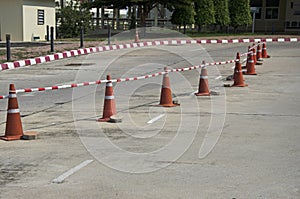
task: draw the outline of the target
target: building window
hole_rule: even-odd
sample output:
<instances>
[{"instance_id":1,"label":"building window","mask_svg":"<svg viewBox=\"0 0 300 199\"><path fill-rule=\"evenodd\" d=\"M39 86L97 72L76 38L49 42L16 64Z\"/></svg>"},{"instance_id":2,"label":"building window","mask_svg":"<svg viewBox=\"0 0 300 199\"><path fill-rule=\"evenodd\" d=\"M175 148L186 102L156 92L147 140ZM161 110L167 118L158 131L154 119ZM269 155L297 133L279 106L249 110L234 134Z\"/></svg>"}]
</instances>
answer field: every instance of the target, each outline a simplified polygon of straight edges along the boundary
<instances>
[{"instance_id":1,"label":"building window","mask_svg":"<svg viewBox=\"0 0 300 199\"><path fill-rule=\"evenodd\" d=\"M265 19L278 19L279 17L279 0L266 0L266 6Z\"/></svg>"},{"instance_id":2,"label":"building window","mask_svg":"<svg viewBox=\"0 0 300 199\"><path fill-rule=\"evenodd\" d=\"M297 22L296 21L292 21L291 26L292 27L294 28L297 27Z\"/></svg>"},{"instance_id":3,"label":"building window","mask_svg":"<svg viewBox=\"0 0 300 199\"><path fill-rule=\"evenodd\" d=\"M288 21L286 21L286 28L289 28L290 26L290 22Z\"/></svg>"},{"instance_id":4,"label":"building window","mask_svg":"<svg viewBox=\"0 0 300 199\"><path fill-rule=\"evenodd\" d=\"M250 4L251 8L254 7L259 11L255 13L255 19L261 19L262 17L261 18L262 12L262 1L260 0L250 0Z\"/></svg>"},{"instance_id":5,"label":"building window","mask_svg":"<svg viewBox=\"0 0 300 199\"><path fill-rule=\"evenodd\" d=\"M37 20L38 25L44 25L44 10L40 10L39 8L38 13L38 22Z\"/></svg>"},{"instance_id":6,"label":"building window","mask_svg":"<svg viewBox=\"0 0 300 199\"><path fill-rule=\"evenodd\" d=\"M266 8L266 12L265 19L278 19L278 7L275 7L271 8Z\"/></svg>"},{"instance_id":7,"label":"building window","mask_svg":"<svg viewBox=\"0 0 300 199\"><path fill-rule=\"evenodd\" d=\"M258 13L255 13L255 18L257 19L261 19L262 12L260 11L262 10L260 6L258 9L259 10Z\"/></svg>"},{"instance_id":8,"label":"building window","mask_svg":"<svg viewBox=\"0 0 300 199\"><path fill-rule=\"evenodd\" d=\"M266 7L279 7L279 0L266 0Z\"/></svg>"}]
</instances>

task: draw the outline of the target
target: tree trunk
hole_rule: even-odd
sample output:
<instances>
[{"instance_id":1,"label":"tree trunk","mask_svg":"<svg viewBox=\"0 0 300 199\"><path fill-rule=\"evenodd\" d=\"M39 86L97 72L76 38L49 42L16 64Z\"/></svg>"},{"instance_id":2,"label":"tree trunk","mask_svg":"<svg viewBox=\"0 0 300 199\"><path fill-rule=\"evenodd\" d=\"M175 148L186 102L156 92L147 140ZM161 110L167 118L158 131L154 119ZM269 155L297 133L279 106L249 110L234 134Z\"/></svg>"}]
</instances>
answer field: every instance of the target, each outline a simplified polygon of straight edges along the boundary
<instances>
[{"instance_id":1,"label":"tree trunk","mask_svg":"<svg viewBox=\"0 0 300 199\"><path fill-rule=\"evenodd\" d=\"M199 34L201 31L201 25L198 25L197 28L199 30L197 30Z\"/></svg>"},{"instance_id":2,"label":"tree trunk","mask_svg":"<svg viewBox=\"0 0 300 199\"><path fill-rule=\"evenodd\" d=\"M131 17L132 11L132 7L130 6L128 6L127 18L130 19Z\"/></svg>"},{"instance_id":3,"label":"tree trunk","mask_svg":"<svg viewBox=\"0 0 300 199\"><path fill-rule=\"evenodd\" d=\"M99 29L100 23L99 21L100 17L100 12L99 8L96 8L96 29Z\"/></svg>"},{"instance_id":4,"label":"tree trunk","mask_svg":"<svg viewBox=\"0 0 300 199\"><path fill-rule=\"evenodd\" d=\"M122 29L120 27L120 9L117 9L116 18L116 26L117 30L118 30Z\"/></svg>"},{"instance_id":5,"label":"tree trunk","mask_svg":"<svg viewBox=\"0 0 300 199\"><path fill-rule=\"evenodd\" d=\"M237 34L237 28L239 27L234 27L234 33Z\"/></svg>"},{"instance_id":6,"label":"tree trunk","mask_svg":"<svg viewBox=\"0 0 300 199\"><path fill-rule=\"evenodd\" d=\"M116 25L115 21L116 23L116 9L113 9L113 15L112 24L112 28L113 30L117 28L115 27Z\"/></svg>"},{"instance_id":7,"label":"tree trunk","mask_svg":"<svg viewBox=\"0 0 300 199\"><path fill-rule=\"evenodd\" d=\"M141 17L140 26L142 27L146 27L146 20L147 14L146 10L147 10L146 6L142 6L144 7L141 9Z\"/></svg>"},{"instance_id":8,"label":"tree trunk","mask_svg":"<svg viewBox=\"0 0 300 199\"><path fill-rule=\"evenodd\" d=\"M135 29L137 28L137 23L138 15L137 10L137 6L133 6L133 11L132 15L134 15L130 18L134 18L134 22L133 20L132 23L135 23L133 24Z\"/></svg>"},{"instance_id":9,"label":"tree trunk","mask_svg":"<svg viewBox=\"0 0 300 199\"><path fill-rule=\"evenodd\" d=\"M137 27L140 26L141 26L142 11L142 7L143 6L139 5L138 4L136 17L137 23Z\"/></svg>"},{"instance_id":10,"label":"tree trunk","mask_svg":"<svg viewBox=\"0 0 300 199\"><path fill-rule=\"evenodd\" d=\"M157 5L154 9L154 27L158 27L158 7Z\"/></svg>"}]
</instances>

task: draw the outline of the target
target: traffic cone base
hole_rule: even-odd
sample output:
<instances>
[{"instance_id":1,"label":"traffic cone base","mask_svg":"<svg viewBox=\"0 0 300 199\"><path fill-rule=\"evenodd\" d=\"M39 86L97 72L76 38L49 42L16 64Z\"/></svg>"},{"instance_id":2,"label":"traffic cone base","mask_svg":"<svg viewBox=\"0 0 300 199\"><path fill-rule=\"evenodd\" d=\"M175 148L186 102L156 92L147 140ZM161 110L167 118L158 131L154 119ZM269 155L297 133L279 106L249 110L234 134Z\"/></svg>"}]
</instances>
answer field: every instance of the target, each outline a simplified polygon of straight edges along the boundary
<instances>
[{"instance_id":1,"label":"traffic cone base","mask_svg":"<svg viewBox=\"0 0 300 199\"><path fill-rule=\"evenodd\" d=\"M20 140L22 136L0 136L0 139L3 140L7 141Z\"/></svg>"},{"instance_id":2,"label":"traffic cone base","mask_svg":"<svg viewBox=\"0 0 300 199\"><path fill-rule=\"evenodd\" d=\"M210 93L195 93L196 96L210 96Z\"/></svg>"},{"instance_id":3,"label":"traffic cone base","mask_svg":"<svg viewBox=\"0 0 300 199\"><path fill-rule=\"evenodd\" d=\"M37 139L38 135L38 133L34 131L28 131L24 132L23 136L20 138L23 140L33 140Z\"/></svg>"},{"instance_id":4,"label":"traffic cone base","mask_svg":"<svg viewBox=\"0 0 300 199\"><path fill-rule=\"evenodd\" d=\"M101 122L107 122L111 119L109 118L100 118L96 121Z\"/></svg>"},{"instance_id":5,"label":"traffic cone base","mask_svg":"<svg viewBox=\"0 0 300 199\"><path fill-rule=\"evenodd\" d=\"M247 71L246 71L242 73L244 74L242 75L257 75L257 73L247 73Z\"/></svg>"},{"instance_id":6,"label":"traffic cone base","mask_svg":"<svg viewBox=\"0 0 300 199\"><path fill-rule=\"evenodd\" d=\"M237 85L233 85L230 87L247 87L249 85L247 84L241 84Z\"/></svg>"},{"instance_id":7,"label":"traffic cone base","mask_svg":"<svg viewBox=\"0 0 300 199\"><path fill-rule=\"evenodd\" d=\"M181 106L178 104L173 104L173 102L170 104L160 104L157 106L168 107L172 107Z\"/></svg>"}]
</instances>

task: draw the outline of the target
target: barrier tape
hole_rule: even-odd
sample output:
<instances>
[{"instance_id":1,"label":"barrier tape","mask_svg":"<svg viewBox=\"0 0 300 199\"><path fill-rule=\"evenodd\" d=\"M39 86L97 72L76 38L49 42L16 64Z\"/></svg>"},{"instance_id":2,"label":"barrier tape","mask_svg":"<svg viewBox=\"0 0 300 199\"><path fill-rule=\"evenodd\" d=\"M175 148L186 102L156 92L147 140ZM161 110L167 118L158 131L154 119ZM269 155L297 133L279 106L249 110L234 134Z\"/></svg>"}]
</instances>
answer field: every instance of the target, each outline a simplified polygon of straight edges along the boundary
<instances>
[{"instance_id":1,"label":"barrier tape","mask_svg":"<svg viewBox=\"0 0 300 199\"><path fill-rule=\"evenodd\" d=\"M127 78L121 78L109 80L100 80L89 82L84 82L75 84L63 85L46 87L34 88L30 88L20 89L16 90L16 93L22 93L35 92L44 91L55 90L71 88L81 87L85 86L96 85L109 82L116 83L128 81L133 81L137 80L150 78L158 76L165 74L169 72L179 72L197 69L206 66L221 65L225 65L230 63L234 63L240 59L234 59L232 60L219 62L215 62L203 64L201 65L188 67L184 68L170 69L166 71L143 76ZM2 95L1 97L0 95L0 99L4 99L9 98L9 95ZM251 53L251 51L247 52L240 55L242 57L247 55ZM175 43L181 42L184 40L172 40L174 44ZM111 49L111 46L107 46L103 49ZM138 43L136 44L130 44L130 46L133 45L133 46L141 44L142 43ZM125 46L119 45L119 48L121 49ZM149 43L154 43L152 42L145 42L149 45L152 45ZM251 47L254 48L260 44L255 45ZM166 41L160 41L160 45L161 43ZM154 42L158 42L159 41L154 41ZM126 47L128 47L127 44Z\"/></svg>"},{"instance_id":2,"label":"barrier tape","mask_svg":"<svg viewBox=\"0 0 300 199\"><path fill-rule=\"evenodd\" d=\"M258 43L250 47L249 50L251 50L255 48L259 45L267 42L258 42Z\"/></svg>"},{"instance_id":3,"label":"barrier tape","mask_svg":"<svg viewBox=\"0 0 300 199\"><path fill-rule=\"evenodd\" d=\"M220 62L216 62L208 63L200 65L183 68L170 69L165 71L152 74L148 75L135 77L127 78L121 78L109 80L99 80L91 82L85 82L74 84L55 86L46 87L34 88L30 88L20 89L16 90L16 93L24 93L35 92L44 91L55 90L71 88L83 87L84 86L96 85L109 82L116 83L124 82L129 81L134 81L144 79L151 78L166 74L170 72L180 72L192 70L201 68L205 66L222 65L232 63L236 63L234 62L239 61L239 59L235 59L233 60L226 61ZM1 96L0 95L0 99L5 99L9 97L9 95L3 96L5 95ZM247 54L249 53L245 53L243 54Z\"/></svg>"},{"instance_id":4,"label":"barrier tape","mask_svg":"<svg viewBox=\"0 0 300 199\"><path fill-rule=\"evenodd\" d=\"M234 62L239 61L239 59L234 59L232 60L219 62L215 62L203 64L201 65L182 68L171 69L166 71L143 76L127 78L121 78L109 80L100 80L89 82L83 82L81 83L64 85L54 86L35 88L30 88L20 89L16 90L16 93L25 93L43 91L55 90L71 88L72 88L95 85L109 82L116 83L128 81L133 81L137 80L150 78L155 77L166 74L166 73L171 72L180 72L184 71L193 70L206 66L223 65L231 63L236 63ZM116 49L120 49L129 47L128 45L122 46L124 45L119 45L119 47L115 47ZM4 99L9 98L9 95L1 95L0 99ZM159 44L166 43L166 41L155 41L154 40L155 44L161 43ZM178 43L179 41L181 42L184 40L172 40L172 43ZM111 46L107 46L101 49L109 49L113 48L114 49L115 48ZM143 43L139 43L135 44L130 44L130 46L137 46L142 44ZM247 52L240 55L241 57L249 54L252 52ZM143 42L148 44L148 46L154 43L152 42Z\"/></svg>"},{"instance_id":5,"label":"barrier tape","mask_svg":"<svg viewBox=\"0 0 300 199\"><path fill-rule=\"evenodd\" d=\"M50 55L43 56L35 58L18 61L12 62L7 62L0 65L0 71L5 70L18 68L52 61L61 59L66 58L74 57L80 55L85 55L98 52L116 50L121 49L152 46L165 45L191 44L215 44L238 43L242 43L265 42L296 42L300 41L300 38L266 38L264 39L223 39L225 40L220 39L190 40L191 39L183 40L166 40L164 41L160 40L148 42L131 43L97 47L86 48L82 49L67 51L61 53L57 53Z\"/></svg>"},{"instance_id":6,"label":"barrier tape","mask_svg":"<svg viewBox=\"0 0 300 199\"><path fill-rule=\"evenodd\" d=\"M234 63L240 59L233 59L233 60L218 62L207 63L205 64L183 68L170 69L166 71L156 73L148 75L135 77L127 78L121 78L109 80L100 80L89 82L75 83L67 85L63 85L46 87L34 88L30 88L20 89L16 90L16 93L22 93L35 92L44 91L55 90L71 88L81 87L85 86L96 85L109 82L116 83L118 83L128 81L133 81L137 80L150 78L159 76L171 72L179 72L191 70L198 69L205 66L222 65L228 64L230 63ZM0 99L4 99L9 98L9 95L2 95L1 97L0 95ZM247 52L240 55L241 57L247 55L252 52Z\"/></svg>"}]
</instances>

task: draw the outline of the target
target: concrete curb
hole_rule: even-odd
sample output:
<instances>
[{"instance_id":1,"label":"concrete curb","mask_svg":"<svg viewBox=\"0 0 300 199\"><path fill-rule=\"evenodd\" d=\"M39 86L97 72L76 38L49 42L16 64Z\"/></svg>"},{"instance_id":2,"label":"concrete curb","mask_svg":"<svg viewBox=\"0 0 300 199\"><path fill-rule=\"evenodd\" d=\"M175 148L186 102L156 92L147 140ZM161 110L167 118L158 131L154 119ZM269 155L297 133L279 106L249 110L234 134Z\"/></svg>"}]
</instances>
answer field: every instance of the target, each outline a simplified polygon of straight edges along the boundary
<instances>
[{"instance_id":1,"label":"concrete curb","mask_svg":"<svg viewBox=\"0 0 300 199\"><path fill-rule=\"evenodd\" d=\"M16 69L22 67L34 65L47 62L73 57L81 55L85 55L98 52L115 50L120 49L131 48L151 46L163 45L178 44L217 44L238 43L242 43L265 42L299 42L300 38L294 37L296 38L285 37L287 38L265 38L259 39L257 38L241 39L194 39L196 40L190 39L185 39L163 40L159 40L148 42L131 43L123 44L119 44L107 46L94 47L75 50L67 51L61 53L57 53L40 57L23 60L12 62L7 62L0 65L0 71L12 69Z\"/></svg>"}]
</instances>

